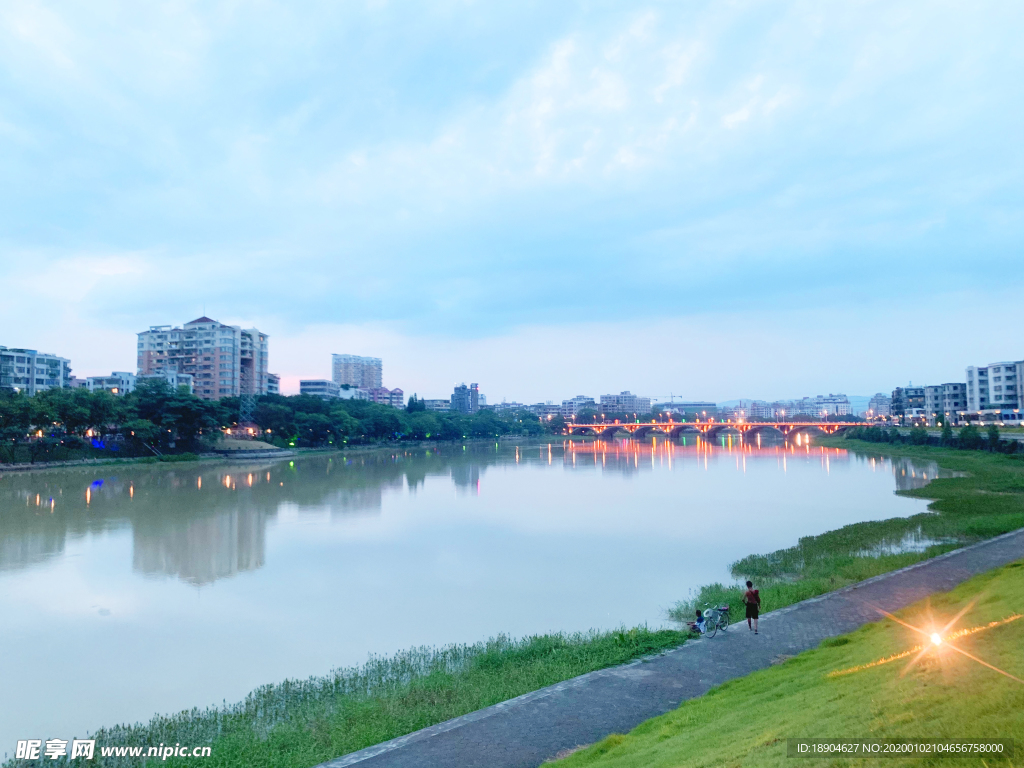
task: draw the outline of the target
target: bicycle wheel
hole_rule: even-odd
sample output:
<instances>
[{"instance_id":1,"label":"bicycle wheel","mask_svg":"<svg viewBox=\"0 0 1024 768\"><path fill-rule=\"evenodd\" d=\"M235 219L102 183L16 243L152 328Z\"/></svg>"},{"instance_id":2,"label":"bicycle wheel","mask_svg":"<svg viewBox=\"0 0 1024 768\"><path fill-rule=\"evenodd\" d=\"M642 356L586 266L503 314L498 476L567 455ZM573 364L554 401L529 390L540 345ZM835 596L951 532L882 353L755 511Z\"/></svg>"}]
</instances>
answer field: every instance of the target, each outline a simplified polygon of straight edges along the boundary
<instances>
[{"instance_id":1,"label":"bicycle wheel","mask_svg":"<svg viewBox=\"0 0 1024 768\"><path fill-rule=\"evenodd\" d=\"M724 612L720 614L720 626L723 631L727 630L729 623L729 614Z\"/></svg>"},{"instance_id":2,"label":"bicycle wheel","mask_svg":"<svg viewBox=\"0 0 1024 768\"><path fill-rule=\"evenodd\" d=\"M718 623L720 620L720 616L715 612L713 616L707 620L707 636L712 638L716 635L718 627Z\"/></svg>"}]
</instances>

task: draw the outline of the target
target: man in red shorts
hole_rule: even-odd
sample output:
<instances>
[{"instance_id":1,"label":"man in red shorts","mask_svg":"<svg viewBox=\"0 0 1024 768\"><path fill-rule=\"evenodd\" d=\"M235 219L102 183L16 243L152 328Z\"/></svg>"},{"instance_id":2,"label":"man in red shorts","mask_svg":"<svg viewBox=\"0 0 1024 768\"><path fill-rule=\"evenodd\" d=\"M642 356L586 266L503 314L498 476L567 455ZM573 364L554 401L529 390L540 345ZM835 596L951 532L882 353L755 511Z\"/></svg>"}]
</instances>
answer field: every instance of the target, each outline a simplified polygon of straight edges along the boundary
<instances>
[{"instance_id":1,"label":"man in red shorts","mask_svg":"<svg viewBox=\"0 0 1024 768\"><path fill-rule=\"evenodd\" d=\"M759 611L761 603L759 594L759 590L753 588L753 582L748 580L746 583L747 589L743 596L742 600L746 607L746 618L748 622L748 629L752 629L756 635L757 634Z\"/></svg>"}]
</instances>

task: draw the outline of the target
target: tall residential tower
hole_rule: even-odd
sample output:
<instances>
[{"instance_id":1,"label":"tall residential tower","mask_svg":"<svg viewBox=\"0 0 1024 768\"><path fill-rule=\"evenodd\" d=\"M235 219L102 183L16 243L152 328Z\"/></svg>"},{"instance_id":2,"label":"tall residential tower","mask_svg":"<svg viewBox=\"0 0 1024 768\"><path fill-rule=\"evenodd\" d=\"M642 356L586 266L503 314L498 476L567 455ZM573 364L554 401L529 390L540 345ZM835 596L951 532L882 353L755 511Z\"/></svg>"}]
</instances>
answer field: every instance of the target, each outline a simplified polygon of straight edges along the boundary
<instances>
[{"instance_id":1,"label":"tall residential tower","mask_svg":"<svg viewBox=\"0 0 1024 768\"><path fill-rule=\"evenodd\" d=\"M190 322L179 328L168 325L156 326L138 334L138 371L140 375L163 374L172 372L190 374L193 378L195 396L211 400L244 394L265 395L268 391L268 336L258 330L226 325L204 316Z\"/></svg>"},{"instance_id":2,"label":"tall residential tower","mask_svg":"<svg viewBox=\"0 0 1024 768\"><path fill-rule=\"evenodd\" d=\"M363 357L347 354L332 354L332 381L339 386L347 386L370 390L382 387L382 362L381 358Z\"/></svg>"}]
</instances>

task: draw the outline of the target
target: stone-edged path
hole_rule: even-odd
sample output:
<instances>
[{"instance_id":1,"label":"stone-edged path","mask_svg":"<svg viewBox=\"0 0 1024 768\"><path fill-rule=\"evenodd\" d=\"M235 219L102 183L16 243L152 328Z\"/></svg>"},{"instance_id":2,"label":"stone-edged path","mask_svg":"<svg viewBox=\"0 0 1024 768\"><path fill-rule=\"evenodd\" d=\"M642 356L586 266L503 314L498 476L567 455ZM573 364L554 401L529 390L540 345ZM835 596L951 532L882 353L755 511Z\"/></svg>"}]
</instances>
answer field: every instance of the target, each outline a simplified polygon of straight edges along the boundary
<instances>
[{"instance_id":1,"label":"stone-edged path","mask_svg":"<svg viewBox=\"0 0 1024 768\"><path fill-rule=\"evenodd\" d=\"M676 708L684 700L699 696L713 687L817 646L824 638L844 634L881 617L874 606L893 612L936 592L945 592L976 575L1024 557L1024 528L764 615L757 637L740 621L715 637L689 641L682 647L653 658L593 672L321 764L318 768L486 768L534 768L563 750L598 741L611 733L625 733L642 722Z\"/></svg>"}]
</instances>

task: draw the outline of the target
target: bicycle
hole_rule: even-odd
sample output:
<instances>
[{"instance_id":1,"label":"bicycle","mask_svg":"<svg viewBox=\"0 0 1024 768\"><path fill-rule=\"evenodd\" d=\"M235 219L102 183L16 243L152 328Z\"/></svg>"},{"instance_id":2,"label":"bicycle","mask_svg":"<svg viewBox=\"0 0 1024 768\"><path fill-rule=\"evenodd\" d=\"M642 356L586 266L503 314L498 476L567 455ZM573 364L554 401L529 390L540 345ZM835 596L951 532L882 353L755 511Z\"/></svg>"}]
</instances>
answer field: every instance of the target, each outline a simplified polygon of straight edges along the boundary
<instances>
[{"instance_id":1,"label":"bicycle","mask_svg":"<svg viewBox=\"0 0 1024 768\"><path fill-rule=\"evenodd\" d=\"M708 607L703 612L705 627L705 635L712 638L717 634L718 629L726 631L729 624L729 611L730 609L728 605Z\"/></svg>"}]
</instances>

